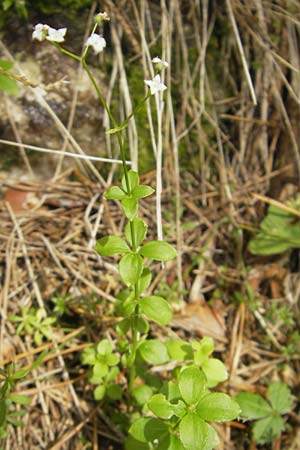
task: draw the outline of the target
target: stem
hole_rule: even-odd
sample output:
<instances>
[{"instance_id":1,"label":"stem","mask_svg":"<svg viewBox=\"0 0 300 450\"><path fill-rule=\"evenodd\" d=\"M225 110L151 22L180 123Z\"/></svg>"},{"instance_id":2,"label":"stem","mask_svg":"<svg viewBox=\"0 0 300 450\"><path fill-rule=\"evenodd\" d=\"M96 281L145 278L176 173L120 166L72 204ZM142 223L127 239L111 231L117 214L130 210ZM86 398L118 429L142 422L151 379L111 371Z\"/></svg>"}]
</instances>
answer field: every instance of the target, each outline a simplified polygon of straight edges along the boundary
<instances>
[{"instance_id":1,"label":"stem","mask_svg":"<svg viewBox=\"0 0 300 450\"><path fill-rule=\"evenodd\" d=\"M136 304L134 312L131 319L131 326L132 350L129 368L130 373L129 376L129 392L132 392L136 376L136 370L135 363L136 355L139 339L139 333L137 330L137 324L139 312L139 307L138 303L139 299L138 286L137 282L134 287ZM82 65L93 85L97 94L99 100L106 112L113 126L117 129L118 125L112 114L112 113L103 96L96 81L85 60L86 51L81 59ZM121 131L117 131L117 136L125 179L127 193L130 194L131 190L128 174L128 169L126 163L124 144L121 133ZM133 221L130 221L130 231L132 243L132 250L136 252L136 245L134 227ZM126 120L127 121L138 111L149 96L149 94L144 97L144 98L140 104L136 107Z\"/></svg>"}]
</instances>

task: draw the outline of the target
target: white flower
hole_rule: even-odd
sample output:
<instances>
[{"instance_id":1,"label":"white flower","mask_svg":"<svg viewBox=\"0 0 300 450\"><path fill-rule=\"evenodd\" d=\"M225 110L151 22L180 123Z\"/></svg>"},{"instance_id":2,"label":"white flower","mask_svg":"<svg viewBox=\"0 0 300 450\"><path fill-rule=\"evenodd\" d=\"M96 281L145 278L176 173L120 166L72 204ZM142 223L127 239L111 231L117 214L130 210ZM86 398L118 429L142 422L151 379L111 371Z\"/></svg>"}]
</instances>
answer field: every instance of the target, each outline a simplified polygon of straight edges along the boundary
<instances>
[{"instance_id":1,"label":"white flower","mask_svg":"<svg viewBox=\"0 0 300 450\"><path fill-rule=\"evenodd\" d=\"M46 39L48 32L49 26L45 24L40 24L40 23L36 25L35 24L34 30L32 34L32 39L35 39L39 41L42 41Z\"/></svg>"},{"instance_id":2,"label":"white flower","mask_svg":"<svg viewBox=\"0 0 300 450\"><path fill-rule=\"evenodd\" d=\"M153 95L157 93L158 92L163 91L168 88L161 82L161 78L159 74L158 74L151 80L144 80L145 84L150 88L151 95Z\"/></svg>"},{"instance_id":3,"label":"white flower","mask_svg":"<svg viewBox=\"0 0 300 450\"><path fill-rule=\"evenodd\" d=\"M158 57L156 57L152 59L152 62L156 64L161 68L163 67L167 68L169 65L167 61L166 60L162 60Z\"/></svg>"},{"instance_id":4,"label":"white flower","mask_svg":"<svg viewBox=\"0 0 300 450\"><path fill-rule=\"evenodd\" d=\"M67 28L56 29L49 27L48 30L48 37L47 35L46 39L52 42L55 42L60 43L64 41L64 37L67 31Z\"/></svg>"},{"instance_id":5,"label":"white flower","mask_svg":"<svg viewBox=\"0 0 300 450\"><path fill-rule=\"evenodd\" d=\"M86 44L86 46L89 46L93 47L94 52L97 54L103 51L103 50L106 46L106 42L104 38L98 34L94 33L87 39Z\"/></svg>"}]
</instances>

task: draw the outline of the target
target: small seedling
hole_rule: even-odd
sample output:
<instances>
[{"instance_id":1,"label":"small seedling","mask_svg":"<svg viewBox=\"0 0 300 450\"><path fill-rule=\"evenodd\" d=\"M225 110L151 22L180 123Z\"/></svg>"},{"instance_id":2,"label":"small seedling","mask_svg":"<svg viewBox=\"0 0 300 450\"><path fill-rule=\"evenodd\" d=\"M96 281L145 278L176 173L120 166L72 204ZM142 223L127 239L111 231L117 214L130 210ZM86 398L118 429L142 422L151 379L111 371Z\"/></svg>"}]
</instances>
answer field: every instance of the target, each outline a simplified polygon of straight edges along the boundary
<instances>
[{"instance_id":1,"label":"small seedling","mask_svg":"<svg viewBox=\"0 0 300 450\"><path fill-rule=\"evenodd\" d=\"M7 428L8 424L18 427L23 426L22 418L26 413L26 409L16 409L16 405L24 406L29 405L31 401L29 397L12 392L18 382L26 377L31 372L41 364L47 353L43 352L28 369L16 370L13 363L9 364L6 369L0 369L0 442L7 437ZM4 448L0 446L0 450Z\"/></svg>"},{"instance_id":2,"label":"small seedling","mask_svg":"<svg viewBox=\"0 0 300 450\"><path fill-rule=\"evenodd\" d=\"M259 444L263 444L272 442L277 437L281 435L285 428L285 423L282 416L289 413L291 410L293 401L290 390L286 384L282 382L274 382L269 385L267 392L267 401L261 395L248 392L240 392L234 399L239 403L241 410L241 417L247 420L255 420L252 431L254 440Z\"/></svg>"},{"instance_id":3,"label":"small seedling","mask_svg":"<svg viewBox=\"0 0 300 450\"><path fill-rule=\"evenodd\" d=\"M21 307L21 316L10 316L9 319L11 321L19 324L16 331L18 335L22 335L26 334L32 336L33 336L36 345L39 346L42 344L43 338L50 340L52 339L53 333L52 327L56 321L56 318L49 316L47 317L44 309L39 308L39 309L25 307Z\"/></svg>"}]
</instances>

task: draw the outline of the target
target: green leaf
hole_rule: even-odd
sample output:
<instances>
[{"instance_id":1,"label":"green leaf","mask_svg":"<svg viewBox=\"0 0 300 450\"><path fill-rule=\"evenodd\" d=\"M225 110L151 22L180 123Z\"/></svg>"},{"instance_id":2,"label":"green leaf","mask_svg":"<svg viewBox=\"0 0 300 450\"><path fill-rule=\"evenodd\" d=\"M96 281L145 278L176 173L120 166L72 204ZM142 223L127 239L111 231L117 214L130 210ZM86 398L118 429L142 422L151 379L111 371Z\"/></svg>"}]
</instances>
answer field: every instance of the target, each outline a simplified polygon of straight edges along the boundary
<instances>
[{"instance_id":1,"label":"green leaf","mask_svg":"<svg viewBox=\"0 0 300 450\"><path fill-rule=\"evenodd\" d=\"M200 342L198 341L193 340L192 342L192 346L195 351L194 356L194 360L195 364L202 366L203 362L207 360L210 354L212 354L214 349L214 342L212 338L207 336L205 336Z\"/></svg>"},{"instance_id":2,"label":"green leaf","mask_svg":"<svg viewBox=\"0 0 300 450\"><path fill-rule=\"evenodd\" d=\"M127 194L124 191L124 190L117 186L112 186L112 187L108 189L108 190L104 195L105 198L108 199L120 200L124 198Z\"/></svg>"},{"instance_id":3,"label":"green leaf","mask_svg":"<svg viewBox=\"0 0 300 450\"><path fill-rule=\"evenodd\" d=\"M111 384L107 386L106 392L108 397L113 400L120 400L122 397L123 391L121 386L117 384Z\"/></svg>"},{"instance_id":4,"label":"green leaf","mask_svg":"<svg viewBox=\"0 0 300 450\"><path fill-rule=\"evenodd\" d=\"M253 429L253 436L256 442L259 444L271 443L277 437L281 434L285 427L282 417L278 414L275 415L269 416L259 420L254 424Z\"/></svg>"},{"instance_id":5,"label":"green leaf","mask_svg":"<svg viewBox=\"0 0 300 450\"><path fill-rule=\"evenodd\" d=\"M122 181L121 181L123 189L123 190L129 194L131 194L135 187L139 185L139 177L138 173L132 170L129 170L128 173L128 179L130 191L128 193L127 187L125 174L122 178Z\"/></svg>"},{"instance_id":6,"label":"green leaf","mask_svg":"<svg viewBox=\"0 0 300 450\"><path fill-rule=\"evenodd\" d=\"M124 213L127 219L131 221L136 217L138 207L138 203L137 199L133 198L125 198L121 200L121 205Z\"/></svg>"},{"instance_id":7,"label":"green leaf","mask_svg":"<svg viewBox=\"0 0 300 450\"><path fill-rule=\"evenodd\" d=\"M85 348L81 354L81 361L83 365L94 365L96 361L96 352L95 348Z\"/></svg>"},{"instance_id":8,"label":"green leaf","mask_svg":"<svg viewBox=\"0 0 300 450\"><path fill-rule=\"evenodd\" d=\"M180 438L186 450L204 450L208 439L208 428L206 423L198 416L194 413L189 413L185 416L184 416L179 425Z\"/></svg>"},{"instance_id":9,"label":"green leaf","mask_svg":"<svg viewBox=\"0 0 300 450\"><path fill-rule=\"evenodd\" d=\"M105 364L101 362L97 361L94 366L93 369L93 376L97 377L98 378L103 378L108 372L108 366Z\"/></svg>"},{"instance_id":10,"label":"green leaf","mask_svg":"<svg viewBox=\"0 0 300 450\"><path fill-rule=\"evenodd\" d=\"M173 409L174 415L181 419L182 418L186 415L188 408L186 404L182 400L178 400L178 402L177 404L173 404Z\"/></svg>"},{"instance_id":11,"label":"green leaf","mask_svg":"<svg viewBox=\"0 0 300 450\"><path fill-rule=\"evenodd\" d=\"M128 332L130 328L131 322L130 318L126 318L117 323L116 328L117 333L121 336L124 336Z\"/></svg>"},{"instance_id":12,"label":"green leaf","mask_svg":"<svg viewBox=\"0 0 300 450\"><path fill-rule=\"evenodd\" d=\"M181 394L177 383L170 381L169 380L165 386L166 389L162 392L165 393L168 400L171 401L177 401L181 398Z\"/></svg>"},{"instance_id":13,"label":"green leaf","mask_svg":"<svg viewBox=\"0 0 300 450\"><path fill-rule=\"evenodd\" d=\"M127 122L125 122L119 126L110 129L105 132L106 134L111 135L121 132L127 125Z\"/></svg>"},{"instance_id":14,"label":"green leaf","mask_svg":"<svg viewBox=\"0 0 300 450\"><path fill-rule=\"evenodd\" d=\"M136 318L138 319L137 320L136 323L137 331L142 334L144 334L148 333L149 329L149 324L147 320L144 317L140 316Z\"/></svg>"},{"instance_id":15,"label":"green leaf","mask_svg":"<svg viewBox=\"0 0 300 450\"><path fill-rule=\"evenodd\" d=\"M106 355L111 353L113 349L111 344L108 339L104 339L100 341L97 346L97 353L101 355Z\"/></svg>"},{"instance_id":16,"label":"green leaf","mask_svg":"<svg viewBox=\"0 0 300 450\"><path fill-rule=\"evenodd\" d=\"M143 220L139 218L135 218L132 222L127 223L125 227L125 235L127 240L132 247L133 245L131 231L132 229L134 233L134 235L135 248L136 248L144 241L147 231L147 225Z\"/></svg>"},{"instance_id":17,"label":"green leaf","mask_svg":"<svg viewBox=\"0 0 300 450\"><path fill-rule=\"evenodd\" d=\"M119 360L119 356L116 354L112 353L107 355L106 356L105 361L108 366L114 366L118 364Z\"/></svg>"},{"instance_id":18,"label":"green leaf","mask_svg":"<svg viewBox=\"0 0 300 450\"><path fill-rule=\"evenodd\" d=\"M12 380L16 380L24 378L29 372L29 369L25 369L27 370L20 370L14 373L11 377Z\"/></svg>"},{"instance_id":19,"label":"green leaf","mask_svg":"<svg viewBox=\"0 0 300 450\"><path fill-rule=\"evenodd\" d=\"M129 435L125 442L125 450L149 450L149 448L148 444L141 442L135 439L134 438L134 437Z\"/></svg>"},{"instance_id":20,"label":"green leaf","mask_svg":"<svg viewBox=\"0 0 300 450\"><path fill-rule=\"evenodd\" d=\"M277 206L271 205L268 210L267 215L260 225L260 229L258 233L249 243L249 249L251 253L261 255L269 255L281 253L291 248L300 248L300 229L298 221L294 222L295 216L283 209ZM296 209L299 210L299 205L291 203L289 204Z\"/></svg>"},{"instance_id":21,"label":"green leaf","mask_svg":"<svg viewBox=\"0 0 300 450\"><path fill-rule=\"evenodd\" d=\"M135 387L132 393L133 396L138 404L142 406L146 404L150 399L152 397L153 393L152 389L147 385L140 385L142 386Z\"/></svg>"},{"instance_id":22,"label":"green leaf","mask_svg":"<svg viewBox=\"0 0 300 450\"><path fill-rule=\"evenodd\" d=\"M208 435L206 444L203 450L210 450L214 449L219 446L219 439L218 435L216 431L211 425L207 424L206 423L208 430Z\"/></svg>"},{"instance_id":23,"label":"green leaf","mask_svg":"<svg viewBox=\"0 0 300 450\"><path fill-rule=\"evenodd\" d=\"M127 254L122 257L119 263L119 270L122 280L127 286L131 287L135 285L141 275L143 268L143 261L139 254Z\"/></svg>"},{"instance_id":24,"label":"green leaf","mask_svg":"<svg viewBox=\"0 0 300 450\"><path fill-rule=\"evenodd\" d=\"M152 418L141 418L134 422L129 429L129 433L138 441L146 443L152 442L156 439L160 439L164 434L168 433L168 426L162 421L158 419Z\"/></svg>"},{"instance_id":25,"label":"green leaf","mask_svg":"<svg viewBox=\"0 0 300 450\"><path fill-rule=\"evenodd\" d=\"M93 393L95 400L99 400L98 401L103 399L105 395L106 391L106 387L104 385L100 385L96 387Z\"/></svg>"},{"instance_id":26,"label":"green leaf","mask_svg":"<svg viewBox=\"0 0 300 450\"><path fill-rule=\"evenodd\" d=\"M161 261L165 261L173 259L177 256L177 252L176 251L171 245L164 241L152 241L145 244L144 244L142 248L140 250L140 254L145 257Z\"/></svg>"},{"instance_id":27,"label":"green leaf","mask_svg":"<svg viewBox=\"0 0 300 450\"><path fill-rule=\"evenodd\" d=\"M172 360L180 361L191 360L193 359L193 353L192 348L190 344L183 340L177 339L171 339L166 342L166 343L169 355Z\"/></svg>"},{"instance_id":28,"label":"green leaf","mask_svg":"<svg viewBox=\"0 0 300 450\"><path fill-rule=\"evenodd\" d=\"M235 399L240 406L241 410L241 417L248 419L256 419L264 417L272 413L272 409L268 402L261 397L260 395L248 392L240 392L236 397L235 395Z\"/></svg>"},{"instance_id":29,"label":"green leaf","mask_svg":"<svg viewBox=\"0 0 300 450\"><path fill-rule=\"evenodd\" d=\"M95 249L101 256L111 256L117 254L126 254L130 252L130 250L126 242L122 238L117 236L110 235L102 238L98 240L96 244Z\"/></svg>"},{"instance_id":30,"label":"green leaf","mask_svg":"<svg viewBox=\"0 0 300 450\"><path fill-rule=\"evenodd\" d=\"M292 402L291 391L285 383L278 381L279 382L274 382L269 385L268 389L267 396L272 406L278 413L283 414L289 413L292 407Z\"/></svg>"},{"instance_id":31,"label":"green leaf","mask_svg":"<svg viewBox=\"0 0 300 450\"><path fill-rule=\"evenodd\" d=\"M140 308L140 312L146 315L150 319L160 324L161 325L165 325L169 324L172 320L172 310L170 306L166 300L161 297L155 296L150 296L142 298L139 302Z\"/></svg>"},{"instance_id":32,"label":"green leaf","mask_svg":"<svg viewBox=\"0 0 300 450\"><path fill-rule=\"evenodd\" d=\"M183 369L180 373L178 379L178 383L181 394L184 401L189 405L196 404L199 400L206 386L206 378L204 374L198 367L194 366L190 366Z\"/></svg>"},{"instance_id":33,"label":"green leaf","mask_svg":"<svg viewBox=\"0 0 300 450\"><path fill-rule=\"evenodd\" d=\"M17 404L24 405L29 405L31 402L31 398L27 396L16 394L9 394L7 397L9 400Z\"/></svg>"},{"instance_id":34,"label":"green leaf","mask_svg":"<svg viewBox=\"0 0 300 450\"><path fill-rule=\"evenodd\" d=\"M144 268L141 276L138 281L137 289L139 295L147 289L150 285L152 278L152 274L150 269L148 268Z\"/></svg>"},{"instance_id":35,"label":"green leaf","mask_svg":"<svg viewBox=\"0 0 300 450\"><path fill-rule=\"evenodd\" d=\"M165 345L161 342L152 338L141 343L139 347L139 350L142 357L147 363L154 365L158 365L166 363L169 359L168 353Z\"/></svg>"},{"instance_id":36,"label":"green leaf","mask_svg":"<svg viewBox=\"0 0 300 450\"><path fill-rule=\"evenodd\" d=\"M228 378L228 374L225 366L222 361L219 360L219 359L211 358L203 362L201 366L202 369L206 376L207 380L207 384L208 388L216 386L219 383L224 381Z\"/></svg>"},{"instance_id":37,"label":"green leaf","mask_svg":"<svg viewBox=\"0 0 300 450\"><path fill-rule=\"evenodd\" d=\"M0 90L5 91L7 94L12 95L17 95L18 93L18 87L17 82L13 79L4 74L0 74Z\"/></svg>"},{"instance_id":38,"label":"green leaf","mask_svg":"<svg viewBox=\"0 0 300 450\"><path fill-rule=\"evenodd\" d=\"M223 393L217 392L206 394L197 405L197 413L203 420L207 421L211 421L220 422L229 421L235 419L239 416L241 410L239 404L228 395Z\"/></svg>"},{"instance_id":39,"label":"green leaf","mask_svg":"<svg viewBox=\"0 0 300 450\"><path fill-rule=\"evenodd\" d=\"M151 411L158 417L164 419L169 419L174 414L173 411L173 407L172 405L166 398L163 394L154 394L148 403L148 406Z\"/></svg>"},{"instance_id":40,"label":"green leaf","mask_svg":"<svg viewBox=\"0 0 300 450\"><path fill-rule=\"evenodd\" d=\"M138 199L140 198L144 198L149 196L153 194L151 193L154 193L154 189L149 186L145 185L138 185L133 189L132 194L133 197Z\"/></svg>"},{"instance_id":41,"label":"green leaf","mask_svg":"<svg viewBox=\"0 0 300 450\"><path fill-rule=\"evenodd\" d=\"M180 440L176 435L168 433L160 442L159 445L155 448L158 450L185 450Z\"/></svg>"},{"instance_id":42,"label":"green leaf","mask_svg":"<svg viewBox=\"0 0 300 450\"><path fill-rule=\"evenodd\" d=\"M5 70L9 70L14 66L14 62L9 61L5 60L0 60L0 67Z\"/></svg>"}]
</instances>

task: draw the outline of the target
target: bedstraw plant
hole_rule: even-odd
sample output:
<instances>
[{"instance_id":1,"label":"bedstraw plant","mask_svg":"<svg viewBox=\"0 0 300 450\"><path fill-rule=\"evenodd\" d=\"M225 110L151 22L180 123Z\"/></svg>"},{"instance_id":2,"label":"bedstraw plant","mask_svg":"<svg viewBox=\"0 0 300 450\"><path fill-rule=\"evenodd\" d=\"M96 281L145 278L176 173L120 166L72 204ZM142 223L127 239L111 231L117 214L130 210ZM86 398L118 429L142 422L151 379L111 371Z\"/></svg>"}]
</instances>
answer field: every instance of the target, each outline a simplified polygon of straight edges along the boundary
<instances>
[{"instance_id":1,"label":"bedstraw plant","mask_svg":"<svg viewBox=\"0 0 300 450\"><path fill-rule=\"evenodd\" d=\"M120 256L118 266L120 278L125 287L116 306L116 314L120 318L115 329L119 337L115 342L105 338L93 347L85 349L82 355L82 363L90 366L90 382L95 384L94 397L102 402L122 402L122 411L126 405L128 416L126 427L129 434L125 445L128 450L158 449L163 450L210 450L218 445L217 431L207 422L221 422L235 419L239 413L239 406L227 393L211 392L210 388L227 378L227 373L222 361L210 357L213 350L213 341L209 338L189 343L178 339L156 339L150 331L153 322L165 328L172 321L172 309L167 300L160 295L147 295L147 291L153 275L149 267L152 259L164 263L177 257L176 250L168 243L162 240L147 240L147 224L138 214L140 199L153 195L154 189L141 183L137 172L128 169L125 156L124 132L130 120L152 96L158 95L160 99L167 86L163 83L163 72L169 66L167 62L157 57L152 60L156 70L153 79L144 81L148 91L122 124L117 122L105 100L104 96L87 63L87 58L91 48L97 55L106 48L106 40L95 31L110 17L105 13L99 13L95 19L95 24L82 55L78 56L62 47L67 31L65 27L57 30L43 24L37 24L32 37L39 41L48 40L62 53L80 62L94 86L100 103L108 115L112 128L106 132L116 137L122 161L123 174L120 185L111 186L104 195L106 199L120 202L126 221L124 236L108 235L98 239L95 249L101 257ZM164 376L157 376L148 368L155 367ZM168 334L166 328L162 334Z\"/></svg>"}]
</instances>

